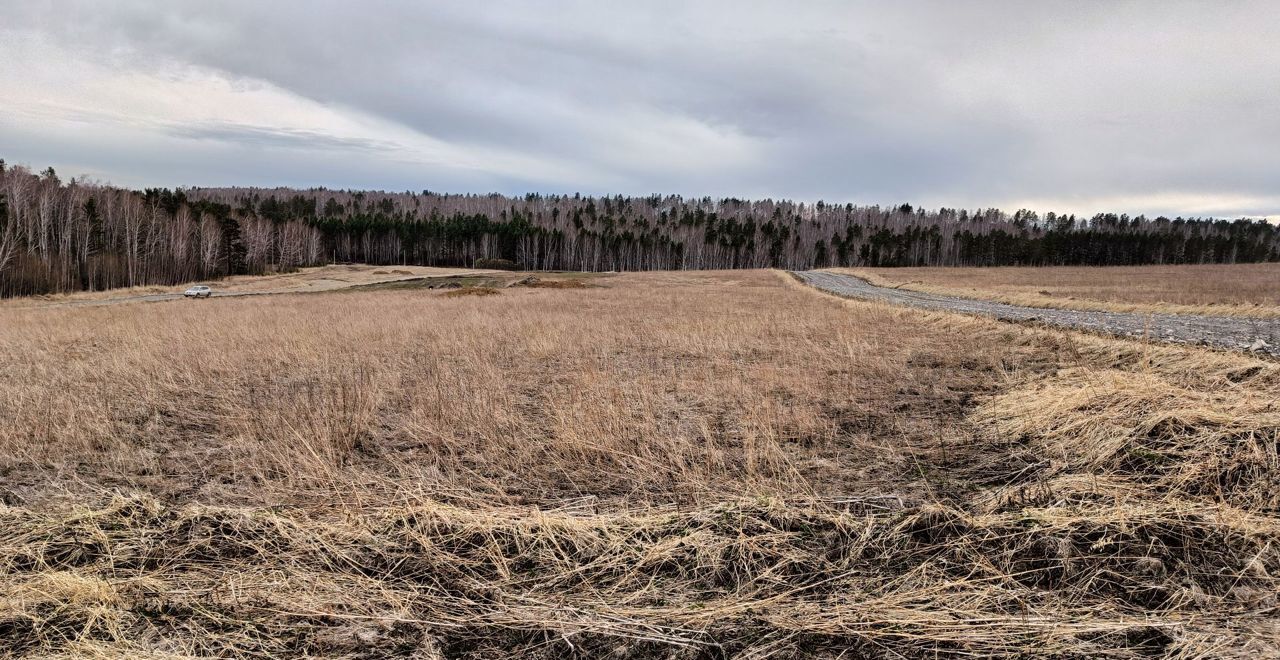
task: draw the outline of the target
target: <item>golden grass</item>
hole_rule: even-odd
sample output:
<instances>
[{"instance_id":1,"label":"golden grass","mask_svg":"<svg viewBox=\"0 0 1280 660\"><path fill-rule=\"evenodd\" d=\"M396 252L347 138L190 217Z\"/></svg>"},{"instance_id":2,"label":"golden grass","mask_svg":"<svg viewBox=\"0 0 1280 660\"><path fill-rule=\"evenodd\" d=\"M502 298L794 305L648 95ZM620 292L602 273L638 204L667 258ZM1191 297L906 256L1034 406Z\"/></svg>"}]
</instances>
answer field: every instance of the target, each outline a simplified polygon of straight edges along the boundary
<instances>
[{"instance_id":1,"label":"golden grass","mask_svg":"<svg viewBox=\"0 0 1280 660\"><path fill-rule=\"evenodd\" d=\"M1257 264L1099 267L885 268L832 269L857 275L875 284L944 295L991 300L1030 307L1150 313L1200 314L1270 318L1280 317L1280 263Z\"/></svg>"},{"instance_id":2,"label":"golden grass","mask_svg":"<svg viewBox=\"0 0 1280 660\"><path fill-rule=\"evenodd\" d=\"M918 391L906 402L927 411L958 405L962 389L994 387L996 363L1032 349L965 358L963 370L913 360L922 355L961 351L966 341L942 327L907 338L897 337L904 310L878 308L856 323L839 307L796 294L768 273L732 273L720 275L635 275L612 278L608 288L570 290L510 288L502 296L450 298L419 290L342 293L319 297L251 298L14 312L4 334L6 379L0 386L0 446L5 464L33 465L73 457L82 462L104 461L110 471L142 464L154 475L188 472L197 457L200 487L255 492L254 480L317 473L363 460L398 473L437 463L433 471L472 490L491 481L507 489L550 488L555 495L603 492L611 480L622 493L670 495L726 476L740 488L749 479L788 489L797 480L788 445L832 446L830 456L805 467L837 483L862 461L843 454L848 436L838 426L925 427L924 437L947 432L939 422L877 418L903 387ZM528 486L509 478L550 457L561 459L543 467L581 474L552 473ZM228 461L224 475L201 459L216 447L213 461ZM134 485L163 480L147 474L129 477Z\"/></svg>"},{"instance_id":3,"label":"golden grass","mask_svg":"<svg viewBox=\"0 0 1280 660\"><path fill-rule=\"evenodd\" d=\"M1037 384L997 396L978 409L976 419L989 423L998 436L1025 438L1051 465L1045 469L1070 473L1123 474L1152 487L1156 493L1175 498L1202 494L1255 509L1280 510L1280 455L1280 408L1276 404L1280 388L1199 387L1156 373L1132 373L1124 371L1076 368L1066 370Z\"/></svg>"},{"instance_id":4,"label":"golden grass","mask_svg":"<svg viewBox=\"0 0 1280 660\"><path fill-rule=\"evenodd\" d=\"M1251 357L1122 341L834 298L768 272L622 274L585 289L512 287L495 296L444 297L423 289L12 311L0 331L0 629L10 653L47 657L614 657L1048 655L1132 657L1275 653L1274 609L1280 538L1273 493L1280 365Z\"/></svg>"}]
</instances>

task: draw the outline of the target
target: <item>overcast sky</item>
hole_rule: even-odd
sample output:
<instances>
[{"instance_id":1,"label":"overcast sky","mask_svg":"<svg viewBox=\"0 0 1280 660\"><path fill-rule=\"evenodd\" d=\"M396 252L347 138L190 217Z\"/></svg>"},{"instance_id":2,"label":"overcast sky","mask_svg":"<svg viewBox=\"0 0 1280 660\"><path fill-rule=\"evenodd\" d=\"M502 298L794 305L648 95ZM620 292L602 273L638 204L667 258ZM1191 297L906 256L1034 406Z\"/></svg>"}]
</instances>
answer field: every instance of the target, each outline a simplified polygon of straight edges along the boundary
<instances>
[{"instance_id":1,"label":"overcast sky","mask_svg":"<svg viewBox=\"0 0 1280 660\"><path fill-rule=\"evenodd\" d=\"M563 192L732 196L1058 211L1280 217L1280 2L825 2L550 2L90 1L0 0L0 158L129 186L291 185L461 192Z\"/></svg>"}]
</instances>

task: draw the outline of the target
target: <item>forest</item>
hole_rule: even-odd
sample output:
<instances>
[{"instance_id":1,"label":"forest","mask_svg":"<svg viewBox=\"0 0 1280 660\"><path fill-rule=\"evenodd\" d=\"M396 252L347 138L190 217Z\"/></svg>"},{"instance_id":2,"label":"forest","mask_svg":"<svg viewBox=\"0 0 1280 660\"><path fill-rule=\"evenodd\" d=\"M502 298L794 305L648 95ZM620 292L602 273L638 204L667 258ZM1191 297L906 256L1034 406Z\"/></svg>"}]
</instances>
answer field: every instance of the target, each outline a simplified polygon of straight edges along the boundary
<instances>
[{"instance_id":1,"label":"forest","mask_svg":"<svg viewBox=\"0 0 1280 660\"><path fill-rule=\"evenodd\" d=\"M98 183L61 179L52 167L39 173L0 161L0 297L183 282L341 262L468 267L478 259L508 259L523 269L593 271L765 268L805 269L835 266L1115 265L1237 263L1280 260L1280 227L1262 220L1147 217L1107 213L1086 217L1048 212L917 208L909 204L882 206L654 195L643 197L528 194L520 196L274 188L200 188L131 190Z\"/></svg>"}]
</instances>

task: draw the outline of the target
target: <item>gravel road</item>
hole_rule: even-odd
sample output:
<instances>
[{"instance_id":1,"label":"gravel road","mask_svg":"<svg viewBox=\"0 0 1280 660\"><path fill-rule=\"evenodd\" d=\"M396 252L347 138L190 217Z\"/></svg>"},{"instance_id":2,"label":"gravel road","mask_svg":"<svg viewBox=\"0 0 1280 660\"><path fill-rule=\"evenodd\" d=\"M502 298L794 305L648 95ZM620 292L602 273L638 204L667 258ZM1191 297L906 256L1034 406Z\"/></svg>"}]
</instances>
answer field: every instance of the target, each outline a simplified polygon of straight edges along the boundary
<instances>
[{"instance_id":1,"label":"gravel road","mask_svg":"<svg viewBox=\"0 0 1280 660\"><path fill-rule=\"evenodd\" d=\"M795 272L801 280L814 287L840 296L883 301L926 309L990 316L1006 321L1033 321L1066 328L1081 329L1127 337L1144 337L1169 342L1206 345L1219 348L1255 351L1272 355L1280 355L1280 319L1256 319L1236 317L1084 311L1025 307L996 302L960 298L875 286L855 276L818 271Z\"/></svg>"}]
</instances>

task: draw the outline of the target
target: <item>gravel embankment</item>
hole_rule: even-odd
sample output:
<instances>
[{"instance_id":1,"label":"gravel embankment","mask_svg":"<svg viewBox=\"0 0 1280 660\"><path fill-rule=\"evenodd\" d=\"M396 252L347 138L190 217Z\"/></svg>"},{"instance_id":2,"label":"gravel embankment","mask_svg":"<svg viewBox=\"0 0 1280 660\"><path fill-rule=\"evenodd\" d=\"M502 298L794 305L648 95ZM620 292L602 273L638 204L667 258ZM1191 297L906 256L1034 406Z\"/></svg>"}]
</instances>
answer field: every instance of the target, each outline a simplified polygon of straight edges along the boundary
<instances>
[{"instance_id":1,"label":"gravel embankment","mask_svg":"<svg viewBox=\"0 0 1280 660\"><path fill-rule=\"evenodd\" d=\"M803 271L794 273L809 285L840 296L884 301L926 309L990 316L1001 320L1042 322L1049 325L1099 332L1127 337L1144 337L1169 342L1207 345L1225 349L1248 350L1280 356L1280 320L1191 315L1151 314L1033 308L995 302L952 297L876 286L854 276L818 271Z\"/></svg>"}]
</instances>

